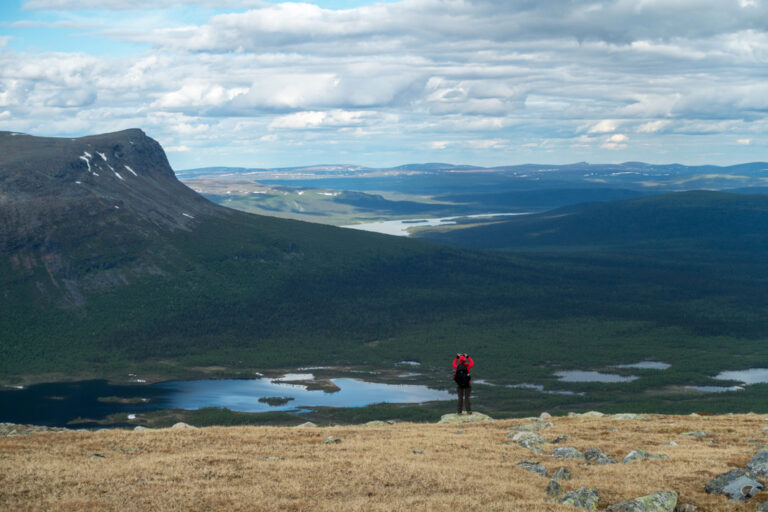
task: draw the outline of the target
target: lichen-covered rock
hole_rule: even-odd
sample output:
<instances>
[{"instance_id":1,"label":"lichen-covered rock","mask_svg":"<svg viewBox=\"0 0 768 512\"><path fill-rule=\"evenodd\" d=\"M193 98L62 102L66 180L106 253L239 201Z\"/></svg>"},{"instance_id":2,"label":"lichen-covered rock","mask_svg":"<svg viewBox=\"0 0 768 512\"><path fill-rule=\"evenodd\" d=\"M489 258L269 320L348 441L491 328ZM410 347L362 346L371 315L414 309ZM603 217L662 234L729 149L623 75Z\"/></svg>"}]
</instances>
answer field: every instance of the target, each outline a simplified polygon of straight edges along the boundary
<instances>
[{"instance_id":1,"label":"lichen-covered rock","mask_svg":"<svg viewBox=\"0 0 768 512\"><path fill-rule=\"evenodd\" d=\"M650 421L650 419L645 416L632 413L621 413L612 415L612 419L617 420L631 420Z\"/></svg>"},{"instance_id":2,"label":"lichen-covered rock","mask_svg":"<svg viewBox=\"0 0 768 512\"><path fill-rule=\"evenodd\" d=\"M552 498L557 498L561 495L562 491L562 487L557 480L553 479L548 483L546 490L546 494Z\"/></svg>"},{"instance_id":3,"label":"lichen-covered rock","mask_svg":"<svg viewBox=\"0 0 768 512\"><path fill-rule=\"evenodd\" d=\"M624 457L623 462L625 464L643 460L661 460L669 458L667 455L661 454L656 455L651 453L646 450L632 450L628 455Z\"/></svg>"},{"instance_id":4,"label":"lichen-covered rock","mask_svg":"<svg viewBox=\"0 0 768 512\"><path fill-rule=\"evenodd\" d=\"M691 437L700 438L705 437L709 437L712 435L708 433L701 431L693 431L691 432L686 432L679 434L681 435Z\"/></svg>"},{"instance_id":5,"label":"lichen-covered rock","mask_svg":"<svg viewBox=\"0 0 768 512\"><path fill-rule=\"evenodd\" d=\"M597 510L597 505L600 499L598 490L595 488L582 487L575 490L567 492L559 501L559 503L593 511Z\"/></svg>"},{"instance_id":6,"label":"lichen-covered rock","mask_svg":"<svg viewBox=\"0 0 768 512\"><path fill-rule=\"evenodd\" d=\"M747 465L747 468L755 474L764 477L768 477L768 450L764 449L760 449L750 461Z\"/></svg>"},{"instance_id":7,"label":"lichen-covered rock","mask_svg":"<svg viewBox=\"0 0 768 512\"><path fill-rule=\"evenodd\" d=\"M611 464L615 464L618 462L616 460L608 456L603 452L597 448L591 447L584 452L584 456L587 461L588 462L599 465Z\"/></svg>"},{"instance_id":8,"label":"lichen-covered rock","mask_svg":"<svg viewBox=\"0 0 768 512\"><path fill-rule=\"evenodd\" d=\"M553 417L547 412L542 412L539 417L540 420L542 420L546 421L551 419Z\"/></svg>"},{"instance_id":9,"label":"lichen-covered rock","mask_svg":"<svg viewBox=\"0 0 768 512\"><path fill-rule=\"evenodd\" d=\"M183 422L179 422L170 427L172 429L197 429L198 427L193 426Z\"/></svg>"},{"instance_id":10,"label":"lichen-covered rock","mask_svg":"<svg viewBox=\"0 0 768 512\"><path fill-rule=\"evenodd\" d=\"M565 481L571 480L571 470L568 468L562 467L559 468L553 473L552 478L554 480L567 480Z\"/></svg>"},{"instance_id":11,"label":"lichen-covered rock","mask_svg":"<svg viewBox=\"0 0 768 512\"><path fill-rule=\"evenodd\" d=\"M612 512L674 512L678 499L678 493L673 491L661 491L649 495L637 498L609 506L606 510Z\"/></svg>"},{"instance_id":12,"label":"lichen-covered rock","mask_svg":"<svg viewBox=\"0 0 768 512\"><path fill-rule=\"evenodd\" d=\"M341 443L341 439L335 438L332 436L330 436L323 440L323 442L326 444L336 444Z\"/></svg>"},{"instance_id":13,"label":"lichen-covered rock","mask_svg":"<svg viewBox=\"0 0 768 512\"><path fill-rule=\"evenodd\" d=\"M573 447L561 447L555 449L552 454L552 457L564 459L584 459L584 454L575 448Z\"/></svg>"},{"instance_id":14,"label":"lichen-covered rock","mask_svg":"<svg viewBox=\"0 0 768 512\"><path fill-rule=\"evenodd\" d=\"M307 421L309 422L301 423L303 424L296 425L296 428L313 428L318 426L315 423L311 422Z\"/></svg>"},{"instance_id":15,"label":"lichen-covered rock","mask_svg":"<svg viewBox=\"0 0 768 512\"><path fill-rule=\"evenodd\" d=\"M757 508L756 512L768 512L768 502L764 502Z\"/></svg>"},{"instance_id":16,"label":"lichen-covered rock","mask_svg":"<svg viewBox=\"0 0 768 512\"><path fill-rule=\"evenodd\" d=\"M597 411L589 411L579 415L579 417L586 418L601 418L605 416L605 414Z\"/></svg>"},{"instance_id":17,"label":"lichen-covered rock","mask_svg":"<svg viewBox=\"0 0 768 512\"><path fill-rule=\"evenodd\" d=\"M552 441L553 444L564 443L562 442L567 442L569 438L565 435L557 435Z\"/></svg>"},{"instance_id":18,"label":"lichen-covered rock","mask_svg":"<svg viewBox=\"0 0 768 512\"><path fill-rule=\"evenodd\" d=\"M524 460L517 463L517 466L521 467L527 471L536 473L542 476L547 477L548 475L548 471L545 466L536 461Z\"/></svg>"},{"instance_id":19,"label":"lichen-covered rock","mask_svg":"<svg viewBox=\"0 0 768 512\"><path fill-rule=\"evenodd\" d=\"M450 424L457 423L468 423L473 422L492 421L492 418L487 415L478 412L474 412L471 414L462 414L460 415L455 413L443 415L438 423L446 423Z\"/></svg>"},{"instance_id":20,"label":"lichen-covered rock","mask_svg":"<svg viewBox=\"0 0 768 512\"><path fill-rule=\"evenodd\" d=\"M698 508L694 505L689 503L685 503L683 504L679 504L675 507L675 511L673 512L695 512Z\"/></svg>"},{"instance_id":21,"label":"lichen-covered rock","mask_svg":"<svg viewBox=\"0 0 768 512\"><path fill-rule=\"evenodd\" d=\"M757 475L746 469L738 468L719 475L706 484L705 489L706 493L728 495L731 502L745 502L750 498L762 490L764 486L758 479Z\"/></svg>"},{"instance_id":22,"label":"lichen-covered rock","mask_svg":"<svg viewBox=\"0 0 768 512\"><path fill-rule=\"evenodd\" d=\"M516 442L519 446L536 451L542 445L547 443L547 440L542 436L534 432L519 432L512 435L512 440Z\"/></svg>"}]
</instances>

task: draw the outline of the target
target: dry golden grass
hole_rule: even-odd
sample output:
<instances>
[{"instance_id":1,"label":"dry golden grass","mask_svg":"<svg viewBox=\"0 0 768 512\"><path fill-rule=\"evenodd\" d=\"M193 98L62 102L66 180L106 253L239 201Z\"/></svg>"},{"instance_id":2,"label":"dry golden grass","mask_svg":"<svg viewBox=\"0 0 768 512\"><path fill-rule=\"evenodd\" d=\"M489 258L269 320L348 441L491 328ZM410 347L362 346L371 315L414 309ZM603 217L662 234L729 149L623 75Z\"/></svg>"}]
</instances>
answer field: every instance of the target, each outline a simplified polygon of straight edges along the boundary
<instances>
[{"instance_id":1,"label":"dry golden grass","mask_svg":"<svg viewBox=\"0 0 768 512\"><path fill-rule=\"evenodd\" d=\"M119 511L399 511L549 511L577 509L548 502L544 491L549 480L515 466L524 459L541 461L551 472L558 467L570 467L574 479L562 483L566 491L587 485L599 488L602 506L666 489L680 492L680 502L692 503L705 511L751 511L768 498L767 491L744 505L730 504L724 496L706 495L703 487L713 476L738 466L743 468L758 448L748 440L768 441L762 427L768 423L759 415L696 417L651 415L652 421L616 420L609 418L553 418L554 427L542 432L547 439L567 434L569 442L544 447L550 452L555 446L573 446L583 451L593 445L620 461L632 448L667 454L670 459L601 466L537 455L514 444L505 444L508 427L529 421L507 420L465 425L414 424L406 423L380 427L350 426L321 428L241 427L176 430L47 433L0 439L0 511ZM679 435L690 430L708 431L714 437L698 439ZM339 444L323 444L328 435L341 439Z\"/></svg>"}]
</instances>

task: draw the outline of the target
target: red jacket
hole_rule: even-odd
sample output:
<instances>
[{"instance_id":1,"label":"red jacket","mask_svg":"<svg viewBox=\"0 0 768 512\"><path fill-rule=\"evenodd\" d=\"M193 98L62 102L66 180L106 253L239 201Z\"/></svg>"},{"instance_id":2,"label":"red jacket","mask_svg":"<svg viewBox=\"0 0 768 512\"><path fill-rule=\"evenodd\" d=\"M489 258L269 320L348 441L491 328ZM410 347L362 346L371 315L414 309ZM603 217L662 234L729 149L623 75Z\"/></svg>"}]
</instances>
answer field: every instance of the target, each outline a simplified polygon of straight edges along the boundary
<instances>
[{"instance_id":1,"label":"red jacket","mask_svg":"<svg viewBox=\"0 0 768 512\"><path fill-rule=\"evenodd\" d=\"M467 367L467 372L469 373L473 367L474 363L471 357L467 356L465 360L465 364ZM453 361L454 376L455 378L455 372L457 368L459 362L459 358L455 357Z\"/></svg>"}]
</instances>

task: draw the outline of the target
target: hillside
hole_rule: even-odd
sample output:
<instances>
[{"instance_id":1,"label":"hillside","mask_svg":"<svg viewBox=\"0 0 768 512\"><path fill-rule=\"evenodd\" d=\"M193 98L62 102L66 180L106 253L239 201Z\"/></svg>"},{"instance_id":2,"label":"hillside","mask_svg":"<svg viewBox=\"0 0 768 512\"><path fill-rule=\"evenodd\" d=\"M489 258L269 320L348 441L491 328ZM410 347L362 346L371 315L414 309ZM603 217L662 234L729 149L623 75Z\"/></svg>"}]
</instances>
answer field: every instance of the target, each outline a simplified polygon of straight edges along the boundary
<instances>
[{"instance_id":1,"label":"hillside","mask_svg":"<svg viewBox=\"0 0 768 512\"><path fill-rule=\"evenodd\" d=\"M458 227L440 231L426 229L418 233L421 238L466 247L498 250L588 248L640 249L671 248L694 250L704 247L718 248L724 250L754 250L763 252L768 249L768 195L699 191L690 191L617 201L579 204L556 209L543 213L498 220L481 226Z\"/></svg>"},{"instance_id":2,"label":"hillside","mask_svg":"<svg viewBox=\"0 0 768 512\"><path fill-rule=\"evenodd\" d=\"M707 511L753 511L768 500L768 492L753 490L746 504L730 502L727 495L706 492L709 483L724 472L746 467L765 442L765 418L757 414L729 416L585 416L490 421L458 425L404 423L325 427L245 427L185 429L84 431L0 437L0 508L7 510L116 510L371 511L411 510L430 511L476 510L491 511L571 511L584 509L554 502L546 493L556 470L563 468L555 480L560 487L557 500L580 488L596 488L599 495L598 509L666 490L667 506L647 510L671 511L674 506L692 505ZM536 427L544 443L528 449L512 438L517 431ZM650 459L635 451L640 460L623 462L634 450L647 450ZM606 510L646 510L619 507ZM738 489L749 491L747 483Z\"/></svg>"}]
</instances>

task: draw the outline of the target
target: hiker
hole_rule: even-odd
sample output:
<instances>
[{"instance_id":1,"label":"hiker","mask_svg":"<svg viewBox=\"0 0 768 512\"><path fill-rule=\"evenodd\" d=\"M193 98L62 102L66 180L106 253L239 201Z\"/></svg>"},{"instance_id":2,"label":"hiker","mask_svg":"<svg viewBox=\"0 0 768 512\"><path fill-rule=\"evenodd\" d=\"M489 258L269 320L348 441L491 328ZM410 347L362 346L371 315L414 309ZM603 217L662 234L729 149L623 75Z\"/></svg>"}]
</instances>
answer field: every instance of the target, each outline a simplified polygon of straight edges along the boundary
<instances>
[{"instance_id":1,"label":"hiker","mask_svg":"<svg viewBox=\"0 0 768 512\"><path fill-rule=\"evenodd\" d=\"M457 385L458 401L458 414L460 415L464 406L468 414L472 414L471 409L470 397L471 389L471 378L470 371L474 364L472 358L466 353L462 354L458 353L453 361L454 379Z\"/></svg>"}]
</instances>

